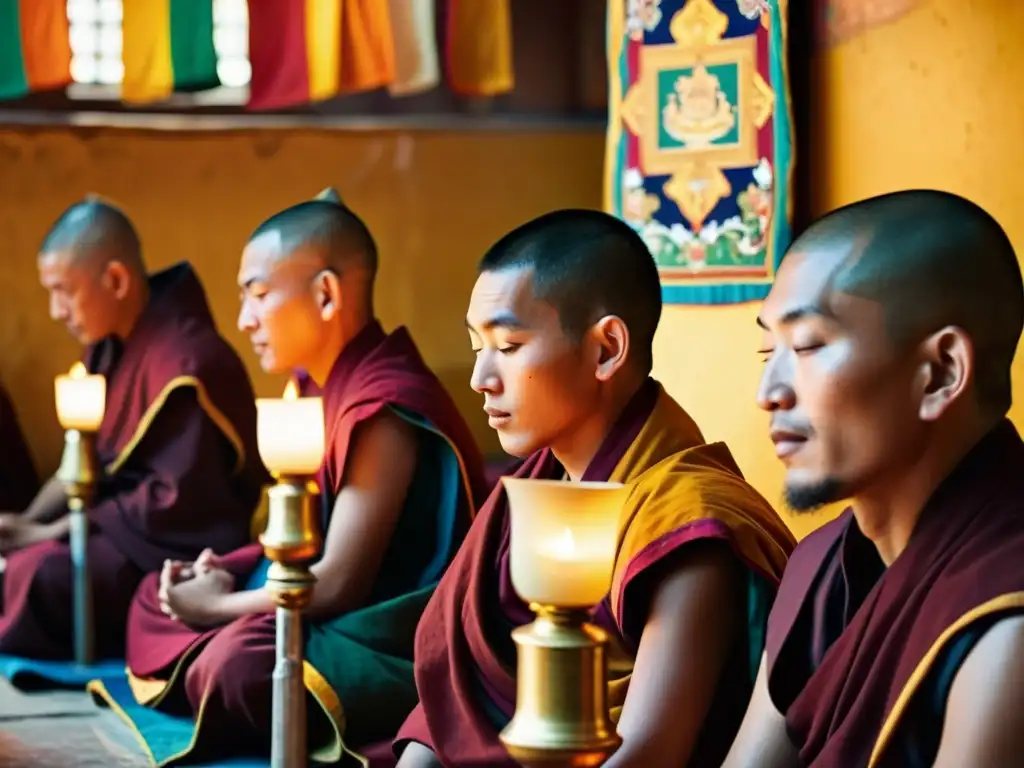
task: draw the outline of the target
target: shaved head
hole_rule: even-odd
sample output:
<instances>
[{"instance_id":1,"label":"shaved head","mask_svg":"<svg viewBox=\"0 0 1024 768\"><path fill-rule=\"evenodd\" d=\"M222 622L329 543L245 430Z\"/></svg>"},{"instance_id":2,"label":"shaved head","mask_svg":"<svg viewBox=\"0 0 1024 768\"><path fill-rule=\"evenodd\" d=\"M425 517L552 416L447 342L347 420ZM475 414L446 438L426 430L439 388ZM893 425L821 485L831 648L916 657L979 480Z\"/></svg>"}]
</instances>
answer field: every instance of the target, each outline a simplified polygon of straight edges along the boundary
<instances>
[{"instance_id":1,"label":"shaved head","mask_svg":"<svg viewBox=\"0 0 1024 768\"><path fill-rule=\"evenodd\" d=\"M45 238L40 248L40 255L58 255L79 262L94 262L98 267L115 260L137 273L144 272L140 240L134 227L128 218L119 208L94 196L73 205L62 213Z\"/></svg>"},{"instance_id":2,"label":"shaved head","mask_svg":"<svg viewBox=\"0 0 1024 768\"><path fill-rule=\"evenodd\" d=\"M373 237L361 219L340 201L340 197L335 190L328 188L319 194L316 199L298 203L268 218L252 234L250 241L269 235L276 236L280 255L286 257L300 250L313 252L323 259L324 265L342 275L346 273L364 273L371 285L377 271L377 249Z\"/></svg>"},{"instance_id":3,"label":"shaved head","mask_svg":"<svg viewBox=\"0 0 1024 768\"><path fill-rule=\"evenodd\" d=\"M1000 225L978 205L950 193L913 189L871 198L834 211L816 222L794 242L783 261L759 315L765 364L758 391L758 405L771 414L771 438L786 469L786 496L793 509L808 510L847 498L884 515L894 499L909 499L946 472L1005 415L1011 404L1011 366L1024 324L1024 284L1013 247Z\"/></svg>"},{"instance_id":4,"label":"shaved head","mask_svg":"<svg viewBox=\"0 0 1024 768\"><path fill-rule=\"evenodd\" d=\"M977 362L976 387L981 404L1005 414L1011 403L1010 368L1024 324L1024 286L1017 258L1009 238L992 216L972 202L949 193L926 189L893 193L865 200L832 212L811 226L794 245L793 250L805 250L829 244L848 248L848 254L835 268L830 280L832 290L878 302L883 308L887 330L896 344L911 344L947 325L960 326L973 340Z\"/></svg>"},{"instance_id":5,"label":"shaved head","mask_svg":"<svg viewBox=\"0 0 1024 768\"><path fill-rule=\"evenodd\" d=\"M621 220L597 210L569 209L543 215L512 231L494 245L480 263L480 272L493 272L511 269L530 269L535 296L549 303L558 311L562 326L570 337L579 340L593 324L605 315L615 315L621 318L630 332L633 360L645 375L652 369L654 336L660 318L662 303L659 276L651 254L638 234Z\"/></svg>"},{"instance_id":6,"label":"shaved head","mask_svg":"<svg viewBox=\"0 0 1024 768\"><path fill-rule=\"evenodd\" d=\"M343 203L337 192L329 187L312 199L293 205L267 219L255 229L242 254L238 279L242 300L238 321L239 329L248 334L265 372L282 373L302 368L322 384L342 349L373 319L373 290L377 264L376 242L362 220Z\"/></svg>"},{"instance_id":7,"label":"shaved head","mask_svg":"<svg viewBox=\"0 0 1024 768\"><path fill-rule=\"evenodd\" d=\"M49 294L50 314L53 319L64 323L70 332L84 344L91 344L109 335L126 336L145 305L148 297L148 285L138 234L129 219L119 208L93 195L63 211L44 239L38 255L40 282Z\"/></svg>"}]
</instances>

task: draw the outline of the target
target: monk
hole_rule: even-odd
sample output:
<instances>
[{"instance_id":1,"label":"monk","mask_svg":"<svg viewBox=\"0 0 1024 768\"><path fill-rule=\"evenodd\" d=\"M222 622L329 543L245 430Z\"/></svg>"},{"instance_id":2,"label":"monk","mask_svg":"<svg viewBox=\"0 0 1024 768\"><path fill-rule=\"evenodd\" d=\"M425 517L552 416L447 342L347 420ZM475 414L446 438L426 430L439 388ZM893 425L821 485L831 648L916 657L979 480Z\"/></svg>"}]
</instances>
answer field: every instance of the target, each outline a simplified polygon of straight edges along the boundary
<instances>
[{"instance_id":1,"label":"monk","mask_svg":"<svg viewBox=\"0 0 1024 768\"><path fill-rule=\"evenodd\" d=\"M12 401L5 387L0 384L0 510L11 512L21 512L30 504L40 488L40 480Z\"/></svg>"},{"instance_id":2,"label":"monk","mask_svg":"<svg viewBox=\"0 0 1024 768\"><path fill-rule=\"evenodd\" d=\"M97 437L98 458L105 471L87 513L91 527L88 546L94 602L95 648L99 657L122 657L128 610L134 590L147 572L158 571L167 558L193 558L205 548L224 553L248 541L248 525L266 475L256 451L254 394L241 360L218 333L197 276L186 262L147 277L137 232L122 211L103 201L91 199L73 205L60 217L42 244L38 259L40 281L49 294L49 311L86 347L83 363L90 371L107 377L106 411ZM41 659L63 659L72 656L72 566L67 538L69 530L66 501L60 482L51 478L23 514L0 518L0 545L7 557L0 622L0 653Z\"/></svg>"},{"instance_id":3,"label":"monk","mask_svg":"<svg viewBox=\"0 0 1024 768\"><path fill-rule=\"evenodd\" d=\"M785 469L788 504L799 511L850 498L850 508L801 542L791 560L770 617L767 648L750 706L727 766L903 766L1017 766L1024 751L1024 478L1024 445L1006 415L1011 403L1011 365L1024 323L1024 286L1014 248L996 220L976 205L952 194L917 189L875 197L835 211L812 225L791 247L759 316L767 359L757 399L771 415L771 437Z\"/></svg>"},{"instance_id":4,"label":"monk","mask_svg":"<svg viewBox=\"0 0 1024 768\"><path fill-rule=\"evenodd\" d=\"M595 611L592 621L610 632L623 657L612 664L611 703L623 744L607 763L608 767L719 766L739 725L755 675L753 663L761 651L767 613L794 541L778 515L746 482L724 443L707 443L695 423L651 376L653 340L661 311L659 275L640 236L619 220L597 211L567 210L547 214L507 234L484 256L468 309L467 324L476 359L471 386L484 396L484 409L506 452L527 458L515 476L580 481L617 481L634 485L622 515L612 589ZM510 517L504 491L495 488L424 614L416 635L416 681L421 701L399 732L395 746L401 768L442 765L451 768L515 766L498 739L515 709L516 653L508 632L534 618L510 585Z\"/></svg>"},{"instance_id":5,"label":"monk","mask_svg":"<svg viewBox=\"0 0 1024 768\"><path fill-rule=\"evenodd\" d=\"M411 658L416 621L464 535L482 490L482 458L461 415L404 328L387 334L375 318L372 297L378 257L373 237L359 217L334 198L303 202L271 217L254 232L243 253L238 279L242 294L239 327L248 333L265 372L305 371L324 398L327 448L321 476L324 540L323 554L311 568L317 579L305 629L310 747L317 759L332 762L351 749L392 736L417 701ZM180 746L189 759L212 760L234 754L269 751L275 639L274 603L262 586L268 565L258 545L218 558L204 557L202 563L170 564L162 579L154 574L143 583L130 613L127 660L138 701L166 712L196 718L193 738Z\"/></svg>"}]
</instances>

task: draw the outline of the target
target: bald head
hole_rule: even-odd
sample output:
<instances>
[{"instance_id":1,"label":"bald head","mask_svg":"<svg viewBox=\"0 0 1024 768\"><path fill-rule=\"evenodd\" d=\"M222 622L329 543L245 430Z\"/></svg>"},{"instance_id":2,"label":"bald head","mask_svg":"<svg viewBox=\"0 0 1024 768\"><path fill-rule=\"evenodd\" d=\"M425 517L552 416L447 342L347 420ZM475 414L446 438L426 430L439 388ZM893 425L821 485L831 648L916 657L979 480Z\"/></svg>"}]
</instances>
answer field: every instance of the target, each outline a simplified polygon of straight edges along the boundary
<instances>
[{"instance_id":1,"label":"bald head","mask_svg":"<svg viewBox=\"0 0 1024 768\"><path fill-rule=\"evenodd\" d=\"M883 307L887 331L897 344L912 344L944 326L959 326L970 336L976 351L976 388L981 403L1004 414L1011 402L1010 368L1024 324L1024 285L1014 249L1003 229L987 212L968 200L949 193L915 189L871 198L832 212L812 225L793 245L791 252L808 252L824 248L845 251L845 257L830 265L829 290L876 301Z\"/></svg>"},{"instance_id":2,"label":"bald head","mask_svg":"<svg viewBox=\"0 0 1024 768\"><path fill-rule=\"evenodd\" d=\"M58 255L76 262L93 262L100 268L113 261L119 262L132 271L139 273L144 272L140 240L134 227L126 215L117 207L93 196L69 207L51 228L40 248L40 254L44 256Z\"/></svg>"},{"instance_id":3,"label":"bald head","mask_svg":"<svg viewBox=\"0 0 1024 768\"><path fill-rule=\"evenodd\" d=\"M570 337L580 339L592 325L605 315L615 315L621 318L629 330L632 342L632 357L644 374L651 370L653 339L660 317L662 303L659 276L651 254L638 234L621 220L600 211L580 209L568 209L543 215L513 230L492 247L480 263L480 272L495 272L508 269L532 269L534 294L557 309L562 326Z\"/></svg>"},{"instance_id":4,"label":"bald head","mask_svg":"<svg viewBox=\"0 0 1024 768\"><path fill-rule=\"evenodd\" d=\"M301 250L316 253L323 261L325 266L344 276L364 275L371 286L377 270L377 251L375 242L367 227L359 217L340 202L340 198L333 189L326 189L316 199L296 204L268 218L254 231L250 241L273 233L278 239L277 247L282 257L287 257Z\"/></svg>"}]
</instances>

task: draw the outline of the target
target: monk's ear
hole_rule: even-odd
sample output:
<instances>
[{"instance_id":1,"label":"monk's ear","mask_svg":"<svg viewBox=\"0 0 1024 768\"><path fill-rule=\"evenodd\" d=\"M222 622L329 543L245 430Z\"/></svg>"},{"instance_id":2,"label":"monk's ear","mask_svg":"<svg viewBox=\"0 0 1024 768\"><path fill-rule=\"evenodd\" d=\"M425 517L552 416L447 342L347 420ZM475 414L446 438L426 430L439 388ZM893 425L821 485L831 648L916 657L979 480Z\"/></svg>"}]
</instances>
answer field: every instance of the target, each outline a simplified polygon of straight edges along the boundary
<instances>
[{"instance_id":1,"label":"monk's ear","mask_svg":"<svg viewBox=\"0 0 1024 768\"><path fill-rule=\"evenodd\" d=\"M922 360L918 375L919 417L925 421L936 421L969 392L975 379L975 349L972 341L964 330L955 326L947 326L928 337L921 345Z\"/></svg>"},{"instance_id":2,"label":"monk's ear","mask_svg":"<svg viewBox=\"0 0 1024 768\"><path fill-rule=\"evenodd\" d=\"M122 262L115 260L111 260L104 268L101 278L102 283L107 290L119 301L123 300L127 295L130 289L133 277L132 273Z\"/></svg>"},{"instance_id":3,"label":"monk's ear","mask_svg":"<svg viewBox=\"0 0 1024 768\"><path fill-rule=\"evenodd\" d=\"M313 288L322 320L327 322L335 318L342 307L342 294L339 276L334 270L326 269L320 271L313 280Z\"/></svg>"},{"instance_id":4,"label":"monk's ear","mask_svg":"<svg viewBox=\"0 0 1024 768\"><path fill-rule=\"evenodd\" d=\"M628 329L622 319L614 315L608 315L597 321L588 334L597 351L597 367L595 373L599 381L609 381L626 363L628 357L630 341Z\"/></svg>"}]
</instances>

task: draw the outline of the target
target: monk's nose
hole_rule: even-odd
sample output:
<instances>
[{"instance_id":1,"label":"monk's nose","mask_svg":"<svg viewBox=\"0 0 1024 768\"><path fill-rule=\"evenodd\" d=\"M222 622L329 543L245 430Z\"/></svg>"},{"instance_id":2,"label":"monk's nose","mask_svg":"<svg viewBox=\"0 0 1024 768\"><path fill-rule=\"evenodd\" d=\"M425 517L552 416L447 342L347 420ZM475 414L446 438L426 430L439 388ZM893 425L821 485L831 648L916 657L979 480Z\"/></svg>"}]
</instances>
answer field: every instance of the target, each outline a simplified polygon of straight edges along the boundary
<instances>
[{"instance_id":1,"label":"monk's nose","mask_svg":"<svg viewBox=\"0 0 1024 768\"><path fill-rule=\"evenodd\" d=\"M67 320L68 316L67 308L65 304L53 297L51 297L49 303L49 313L52 320L60 322Z\"/></svg>"},{"instance_id":2,"label":"monk's nose","mask_svg":"<svg viewBox=\"0 0 1024 768\"><path fill-rule=\"evenodd\" d=\"M254 330L256 326L255 319L253 315L245 304L242 305L237 321L237 326L240 331L247 332Z\"/></svg>"},{"instance_id":3,"label":"monk's nose","mask_svg":"<svg viewBox=\"0 0 1024 768\"><path fill-rule=\"evenodd\" d=\"M760 383L757 394L757 405L763 410L770 412L778 410L790 410L796 405L795 391L788 384L771 378L766 372Z\"/></svg>"},{"instance_id":4,"label":"monk's nose","mask_svg":"<svg viewBox=\"0 0 1024 768\"><path fill-rule=\"evenodd\" d=\"M470 385L473 390L479 393L495 393L500 387L500 383L496 372L490 362L490 355L486 352L481 352L478 356L471 376Z\"/></svg>"}]
</instances>

